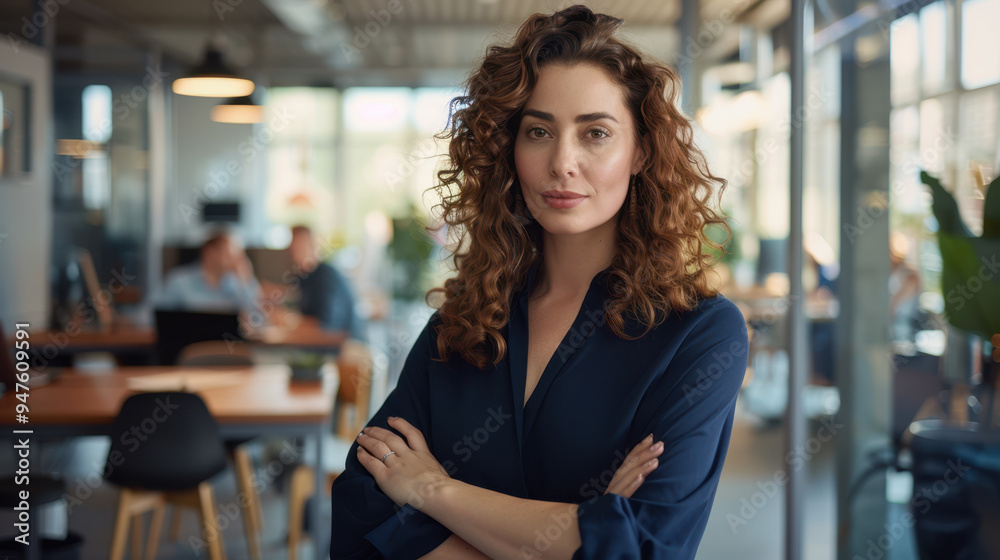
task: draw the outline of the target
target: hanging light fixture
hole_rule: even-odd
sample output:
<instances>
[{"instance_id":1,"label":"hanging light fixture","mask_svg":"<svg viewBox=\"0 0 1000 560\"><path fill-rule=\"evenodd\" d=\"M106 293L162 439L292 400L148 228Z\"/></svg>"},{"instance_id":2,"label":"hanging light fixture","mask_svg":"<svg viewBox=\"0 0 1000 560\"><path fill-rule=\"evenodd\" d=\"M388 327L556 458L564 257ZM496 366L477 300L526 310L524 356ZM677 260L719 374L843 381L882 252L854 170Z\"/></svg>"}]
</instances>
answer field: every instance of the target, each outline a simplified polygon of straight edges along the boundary
<instances>
[{"instance_id":1,"label":"hanging light fixture","mask_svg":"<svg viewBox=\"0 0 1000 560\"><path fill-rule=\"evenodd\" d=\"M238 76L229 67L224 64L221 50L210 44L206 49L204 61L198 66L192 69L188 76L174 80L172 87L173 92L182 95L205 97L240 97L249 95L255 88L253 81Z\"/></svg>"},{"instance_id":2,"label":"hanging light fixture","mask_svg":"<svg viewBox=\"0 0 1000 560\"><path fill-rule=\"evenodd\" d=\"M227 123L248 124L262 122L264 107L255 103L250 95L246 96L229 98L225 101L214 106L211 111L211 120L216 122Z\"/></svg>"}]
</instances>

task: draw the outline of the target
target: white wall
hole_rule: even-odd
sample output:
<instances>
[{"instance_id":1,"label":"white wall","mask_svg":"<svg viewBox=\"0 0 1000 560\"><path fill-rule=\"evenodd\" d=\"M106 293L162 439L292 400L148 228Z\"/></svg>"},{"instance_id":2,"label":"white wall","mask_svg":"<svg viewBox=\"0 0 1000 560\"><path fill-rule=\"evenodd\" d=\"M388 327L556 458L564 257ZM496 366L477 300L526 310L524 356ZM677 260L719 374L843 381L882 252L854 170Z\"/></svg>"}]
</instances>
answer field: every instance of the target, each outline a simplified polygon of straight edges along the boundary
<instances>
[{"instance_id":1,"label":"white wall","mask_svg":"<svg viewBox=\"0 0 1000 560\"><path fill-rule=\"evenodd\" d=\"M164 207L165 243L200 244L207 232L201 221L201 210L205 202L238 200L242 203L240 228L246 242L256 243L261 232L255 217L261 214L257 193L264 181L267 140L269 136L260 137L254 132L260 128L247 124L216 123L210 120L211 109L221 99L184 96L168 93L171 103L173 138L168 163L172 168L172 180L168 179Z\"/></svg>"},{"instance_id":2,"label":"white wall","mask_svg":"<svg viewBox=\"0 0 1000 560\"><path fill-rule=\"evenodd\" d=\"M7 333L13 331L13 322L29 322L34 329L47 328L50 284L49 279L52 211L51 213L52 152L51 59L48 51L25 43L14 44L5 40L0 42L0 74L5 80L22 81L30 85L30 108L31 172L23 177L12 179L0 179L0 318Z\"/></svg>"}]
</instances>

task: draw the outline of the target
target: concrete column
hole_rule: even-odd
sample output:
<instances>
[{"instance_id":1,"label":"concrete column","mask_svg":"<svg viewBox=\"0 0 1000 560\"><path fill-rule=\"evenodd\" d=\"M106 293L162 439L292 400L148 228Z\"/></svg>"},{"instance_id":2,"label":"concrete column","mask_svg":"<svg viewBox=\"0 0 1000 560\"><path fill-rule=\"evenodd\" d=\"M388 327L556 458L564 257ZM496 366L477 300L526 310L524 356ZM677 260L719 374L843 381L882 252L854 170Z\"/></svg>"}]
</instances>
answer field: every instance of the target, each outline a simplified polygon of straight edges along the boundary
<instances>
[{"instance_id":1,"label":"concrete column","mask_svg":"<svg viewBox=\"0 0 1000 560\"><path fill-rule=\"evenodd\" d=\"M837 325L837 350L839 357L836 378L841 394L841 408L836 421L844 426L837 434L836 444L838 531L837 558L843 560L866 556L870 541L876 543L884 531L887 509L884 471L869 478L853 499L849 493L859 474L870 465L869 454L872 450L887 447L890 441L892 403L889 343L888 281L889 273L888 237L889 133L890 98L888 34L880 29L877 21L873 21L841 40L842 65L841 100L841 271L838 282L841 305ZM853 0L841 3L844 13L852 13L856 7ZM856 49L856 44L863 41L865 49ZM858 51L865 55L866 59L858 59Z\"/></svg>"}]
</instances>

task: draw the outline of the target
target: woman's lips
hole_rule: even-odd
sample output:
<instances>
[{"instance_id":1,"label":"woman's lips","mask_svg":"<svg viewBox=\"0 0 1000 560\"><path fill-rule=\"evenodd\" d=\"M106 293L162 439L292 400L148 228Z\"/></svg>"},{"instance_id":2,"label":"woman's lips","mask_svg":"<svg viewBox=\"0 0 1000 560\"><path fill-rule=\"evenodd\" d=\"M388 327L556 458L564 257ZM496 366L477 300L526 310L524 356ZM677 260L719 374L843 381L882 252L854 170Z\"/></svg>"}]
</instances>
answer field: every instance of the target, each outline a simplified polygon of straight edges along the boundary
<instances>
[{"instance_id":1,"label":"woman's lips","mask_svg":"<svg viewBox=\"0 0 1000 560\"><path fill-rule=\"evenodd\" d=\"M575 207L584 201L588 197L582 196L559 197L542 195L543 199L550 207L558 209L567 209Z\"/></svg>"}]
</instances>

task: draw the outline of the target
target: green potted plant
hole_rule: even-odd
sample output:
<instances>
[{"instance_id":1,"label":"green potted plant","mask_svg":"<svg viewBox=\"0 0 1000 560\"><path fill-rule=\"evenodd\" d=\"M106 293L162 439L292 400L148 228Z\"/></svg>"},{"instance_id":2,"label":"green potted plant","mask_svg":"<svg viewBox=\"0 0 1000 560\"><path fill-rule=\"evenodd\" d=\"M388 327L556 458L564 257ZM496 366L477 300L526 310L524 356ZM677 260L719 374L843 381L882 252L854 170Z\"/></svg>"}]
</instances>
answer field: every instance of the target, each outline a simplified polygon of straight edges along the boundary
<instances>
[{"instance_id":1,"label":"green potted plant","mask_svg":"<svg viewBox=\"0 0 1000 560\"><path fill-rule=\"evenodd\" d=\"M291 369L291 381L295 382L306 381L317 381L321 379L320 373L328 358L326 354L311 352L303 352L294 354L289 358L288 362Z\"/></svg>"},{"instance_id":2,"label":"green potted plant","mask_svg":"<svg viewBox=\"0 0 1000 560\"><path fill-rule=\"evenodd\" d=\"M967 422L965 418L926 419L913 422L910 427L914 500L910 500L914 516L917 547L921 560L944 558L1000 558L1000 540L990 535L1000 517L1000 433L993 425L997 364L989 357L983 356L983 383L966 399L972 414ZM993 180L986 191L982 236L975 236L963 221L955 198L931 175L921 171L921 181L931 189L933 213L938 223L937 235L942 259L941 287L945 302L945 314L950 325L987 341L1000 331L1000 178ZM971 375L960 375L960 379L969 379Z\"/></svg>"},{"instance_id":3,"label":"green potted plant","mask_svg":"<svg viewBox=\"0 0 1000 560\"><path fill-rule=\"evenodd\" d=\"M393 296L398 299L414 301L421 300L425 292L425 280L428 260L434 249L434 242L426 232L424 219L419 209L412 202L409 207L410 215L403 218L392 219L393 236L388 248L389 253L393 261Z\"/></svg>"}]
</instances>

